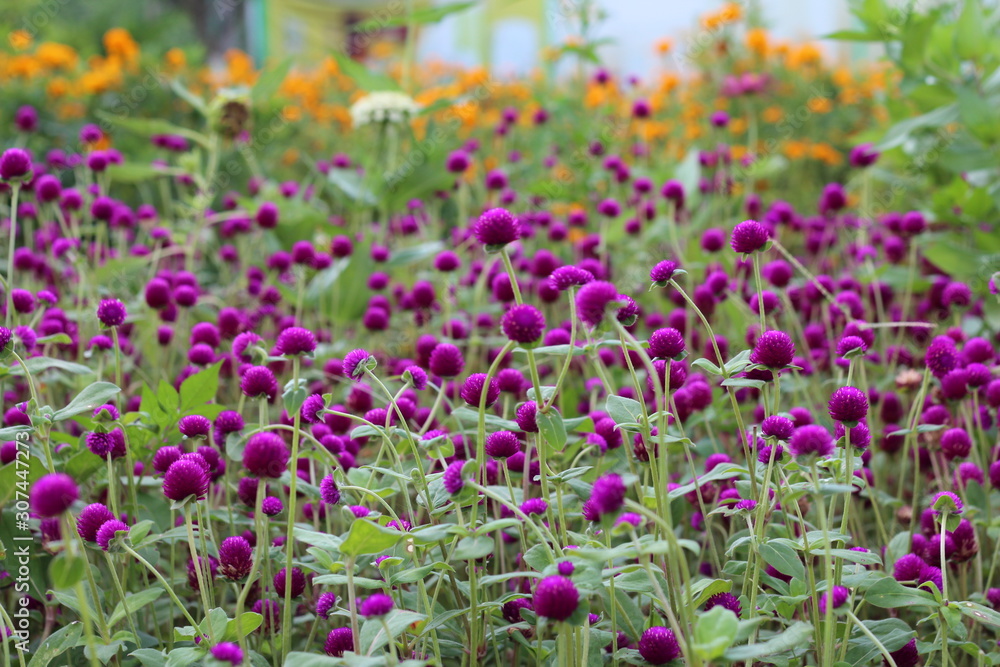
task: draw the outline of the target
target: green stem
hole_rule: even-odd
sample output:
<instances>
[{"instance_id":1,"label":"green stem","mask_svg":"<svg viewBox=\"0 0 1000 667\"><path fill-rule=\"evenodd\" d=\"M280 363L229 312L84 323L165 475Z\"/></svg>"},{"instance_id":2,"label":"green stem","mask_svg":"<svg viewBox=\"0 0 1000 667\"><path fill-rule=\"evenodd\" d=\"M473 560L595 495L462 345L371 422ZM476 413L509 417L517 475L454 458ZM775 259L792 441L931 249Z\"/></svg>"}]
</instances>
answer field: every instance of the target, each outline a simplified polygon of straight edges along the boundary
<instances>
[{"instance_id":1,"label":"green stem","mask_svg":"<svg viewBox=\"0 0 1000 667\"><path fill-rule=\"evenodd\" d=\"M164 586L165 590L193 628L198 629L199 625L193 618L179 599L171 586L159 572L147 561L139 554L127 545L123 545L124 550L135 558L155 576L160 583Z\"/></svg>"},{"instance_id":2,"label":"green stem","mask_svg":"<svg viewBox=\"0 0 1000 667\"><path fill-rule=\"evenodd\" d=\"M21 186L20 182L11 183L12 193L11 198L10 223L7 270L6 279L6 302L5 325L9 330L13 313L12 292L13 286L12 281L17 228L17 211L19 194ZM26 246L30 244L30 239L25 239Z\"/></svg>"},{"instance_id":3,"label":"green stem","mask_svg":"<svg viewBox=\"0 0 1000 667\"><path fill-rule=\"evenodd\" d=\"M292 607L291 603L294 544L294 538L293 534L297 507L297 463L300 437L299 437L301 410L295 409L293 419L292 442L290 460L290 477L285 548L285 587L282 628L282 663L286 660L291 644L292 622ZM300 357L292 356L293 378L292 384L293 392L298 390L300 370Z\"/></svg>"}]
</instances>

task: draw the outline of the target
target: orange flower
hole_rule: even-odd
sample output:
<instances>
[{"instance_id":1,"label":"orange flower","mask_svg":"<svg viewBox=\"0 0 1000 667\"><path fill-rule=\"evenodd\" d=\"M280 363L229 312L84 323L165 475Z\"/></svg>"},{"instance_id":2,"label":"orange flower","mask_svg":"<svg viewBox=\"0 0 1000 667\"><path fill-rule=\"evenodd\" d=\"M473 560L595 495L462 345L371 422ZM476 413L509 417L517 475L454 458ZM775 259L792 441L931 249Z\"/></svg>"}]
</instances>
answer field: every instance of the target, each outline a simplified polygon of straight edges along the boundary
<instances>
[{"instance_id":1,"label":"orange flower","mask_svg":"<svg viewBox=\"0 0 1000 667\"><path fill-rule=\"evenodd\" d=\"M785 142L783 149L785 154L788 158L793 160L802 158L806 156L809 147L805 141L793 140L789 140Z\"/></svg>"},{"instance_id":2,"label":"orange flower","mask_svg":"<svg viewBox=\"0 0 1000 667\"><path fill-rule=\"evenodd\" d=\"M813 97L808 100L807 107L811 112L823 114L828 113L833 110L833 104L830 98L822 97Z\"/></svg>"},{"instance_id":3,"label":"orange flower","mask_svg":"<svg viewBox=\"0 0 1000 667\"><path fill-rule=\"evenodd\" d=\"M658 54L662 56L668 54L672 50L673 46L673 41L669 38L666 37L659 40L655 43L655 49Z\"/></svg>"},{"instance_id":4,"label":"orange flower","mask_svg":"<svg viewBox=\"0 0 1000 667\"><path fill-rule=\"evenodd\" d=\"M782 108L778 106L772 106L765 109L762 113L762 117L765 122L773 124L780 122L784 117L784 112Z\"/></svg>"},{"instance_id":5,"label":"orange flower","mask_svg":"<svg viewBox=\"0 0 1000 667\"><path fill-rule=\"evenodd\" d=\"M180 48L171 48L164 56L165 63L168 69L175 71L179 70L185 67L187 63L185 54Z\"/></svg>"},{"instance_id":6,"label":"orange flower","mask_svg":"<svg viewBox=\"0 0 1000 667\"><path fill-rule=\"evenodd\" d=\"M768 48L768 34L766 30L762 28L752 28L746 32L745 42L748 49L760 56L766 55Z\"/></svg>"},{"instance_id":7,"label":"orange flower","mask_svg":"<svg viewBox=\"0 0 1000 667\"><path fill-rule=\"evenodd\" d=\"M62 44L50 42L46 42L39 45L36 51L36 56L41 63L52 69L74 69L78 63L78 54L72 47Z\"/></svg>"},{"instance_id":8,"label":"orange flower","mask_svg":"<svg viewBox=\"0 0 1000 667\"><path fill-rule=\"evenodd\" d=\"M23 51L29 49L33 42L32 35L25 30L21 29L9 33L8 40L14 49L18 51Z\"/></svg>"}]
</instances>

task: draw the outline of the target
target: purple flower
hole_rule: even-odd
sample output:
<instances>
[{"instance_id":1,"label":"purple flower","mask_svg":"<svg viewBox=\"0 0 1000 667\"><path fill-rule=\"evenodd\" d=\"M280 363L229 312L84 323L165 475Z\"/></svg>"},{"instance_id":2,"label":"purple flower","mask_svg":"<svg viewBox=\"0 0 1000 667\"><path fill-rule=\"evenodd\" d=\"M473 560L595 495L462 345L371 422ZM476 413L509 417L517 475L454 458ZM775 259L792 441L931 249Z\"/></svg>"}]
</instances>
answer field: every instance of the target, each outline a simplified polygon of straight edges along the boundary
<instances>
[{"instance_id":1,"label":"purple flower","mask_svg":"<svg viewBox=\"0 0 1000 667\"><path fill-rule=\"evenodd\" d=\"M763 249L769 239L768 229L758 222L753 220L746 220L736 225L731 236L730 245L735 252L741 254L749 254Z\"/></svg>"},{"instance_id":2,"label":"purple flower","mask_svg":"<svg viewBox=\"0 0 1000 667\"><path fill-rule=\"evenodd\" d=\"M295 356L312 354L316 348L316 339L314 334L310 330L300 327L289 327L281 332L278 337L276 343L276 349L279 354L287 356Z\"/></svg>"},{"instance_id":3,"label":"purple flower","mask_svg":"<svg viewBox=\"0 0 1000 667\"><path fill-rule=\"evenodd\" d=\"M408 372L411 385L416 391L421 391L427 388L428 384L428 377L426 372L420 367L415 365L405 367L404 374Z\"/></svg>"},{"instance_id":4,"label":"purple flower","mask_svg":"<svg viewBox=\"0 0 1000 667\"><path fill-rule=\"evenodd\" d=\"M542 515L548 510L548 503L544 500L540 498L529 498L522 503L519 509L526 515Z\"/></svg>"},{"instance_id":5,"label":"purple flower","mask_svg":"<svg viewBox=\"0 0 1000 667\"><path fill-rule=\"evenodd\" d=\"M330 613L336 604L337 598L336 594L328 592L320 594L317 599L315 609L317 617L328 619Z\"/></svg>"},{"instance_id":6,"label":"purple flower","mask_svg":"<svg viewBox=\"0 0 1000 667\"><path fill-rule=\"evenodd\" d=\"M115 299L106 299L101 301L97 309L97 316L102 325L106 327L115 327L123 324L126 316L126 309L123 303Z\"/></svg>"},{"instance_id":7,"label":"purple flower","mask_svg":"<svg viewBox=\"0 0 1000 667\"><path fill-rule=\"evenodd\" d=\"M482 400L485 398L485 407L491 407L498 400L500 393L499 384L495 378L489 378L489 384L486 383L487 377L485 373L476 373L468 377L464 383L460 393L463 400L471 407L478 409ZM486 391L484 395L484 387Z\"/></svg>"},{"instance_id":8,"label":"purple flower","mask_svg":"<svg viewBox=\"0 0 1000 667\"><path fill-rule=\"evenodd\" d=\"M283 504L280 498L272 496L263 498L261 510L264 515L271 517L276 516L282 512L284 508Z\"/></svg>"},{"instance_id":9,"label":"purple flower","mask_svg":"<svg viewBox=\"0 0 1000 667\"><path fill-rule=\"evenodd\" d=\"M685 349L685 343L683 334L675 328L662 328L653 332L649 339L649 355L655 358L670 359L676 359Z\"/></svg>"},{"instance_id":10,"label":"purple flower","mask_svg":"<svg viewBox=\"0 0 1000 667\"><path fill-rule=\"evenodd\" d=\"M332 474L327 474L321 481L320 486L321 498L324 503L331 505L339 504L341 497L341 492L337 486Z\"/></svg>"},{"instance_id":11,"label":"purple flower","mask_svg":"<svg viewBox=\"0 0 1000 667\"><path fill-rule=\"evenodd\" d=\"M366 369L368 360L371 356L369 352L363 349L355 349L348 353L343 360L343 374L355 380L359 380L364 376Z\"/></svg>"},{"instance_id":12,"label":"purple flower","mask_svg":"<svg viewBox=\"0 0 1000 667\"><path fill-rule=\"evenodd\" d=\"M833 452L834 446L833 438L827 429L819 425L806 425L796 430L789 442L789 449L796 458L804 458L812 456L823 457L829 456Z\"/></svg>"},{"instance_id":13,"label":"purple flower","mask_svg":"<svg viewBox=\"0 0 1000 667\"><path fill-rule=\"evenodd\" d=\"M306 578L303 572L298 568L292 568L290 579L290 586L289 590L292 598L296 598L302 595L306 587ZM289 578L287 574L287 568L282 568L273 578L274 589L278 596L284 598L286 591L286 584Z\"/></svg>"},{"instance_id":14,"label":"purple flower","mask_svg":"<svg viewBox=\"0 0 1000 667\"><path fill-rule=\"evenodd\" d=\"M228 662L234 666L242 664L244 656L242 651L237 644L229 642L223 642L211 647L210 652L213 658L221 662Z\"/></svg>"},{"instance_id":15,"label":"purple flower","mask_svg":"<svg viewBox=\"0 0 1000 667\"><path fill-rule=\"evenodd\" d=\"M962 500L957 494L947 491L942 491L934 495L929 506L933 508L940 506L940 508L952 514L961 514L965 508ZM942 511L938 509L933 509L934 515L939 515Z\"/></svg>"},{"instance_id":16,"label":"purple flower","mask_svg":"<svg viewBox=\"0 0 1000 667\"><path fill-rule=\"evenodd\" d=\"M487 436L485 444L485 450L486 454L495 458L506 458L511 456L520 451L520 442L516 434L510 431L498 431Z\"/></svg>"},{"instance_id":17,"label":"purple flower","mask_svg":"<svg viewBox=\"0 0 1000 667\"><path fill-rule=\"evenodd\" d=\"M942 450L948 458L963 458L969 454L972 448L972 440L968 433L962 428L954 428L943 431L940 440L940 446Z\"/></svg>"},{"instance_id":18,"label":"purple flower","mask_svg":"<svg viewBox=\"0 0 1000 667\"><path fill-rule=\"evenodd\" d=\"M475 224L473 232L478 241L486 246L488 250L498 250L504 246L515 241L520 238L520 226L516 218L506 209L494 208L483 213Z\"/></svg>"},{"instance_id":19,"label":"purple flower","mask_svg":"<svg viewBox=\"0 0 1000 667\"><path fill-rule=\"evenodd\" d=\"M79 497L79 490L75 482L69 475L62 473L52 473L40 477L32 486L29 498L30 507L35 513L44 518L56 517L64 513Z\"/></svg>"},{"instance_id":20,"label":"purple flower","mask_svg":"<svg viewBox=\"0 0 1000 667\"><path fill-rule=\"evenodd\" d=\"M303 421L312 424L316 424L322 422L322 417L319 413L325 409L325 400L321 394L312 394L304 400L300 409L300 414Z\"/></svg>"},{"instance_id":21,"label":"purple flower","mask_svg":"<svg viewBox=\"0 0 1000 667\"><path fill-rule=\"evenodd\" d=\"M516 598L503 604L501 611L505 620L512 624L517 623L522 621L521 612L522 609L532 609L531 601L527 598Z\"/></svg>"},{"instance_id":22,"label":"purple flower","mask_svg":"<svg viewBox=\"0 0 1000 667\"><path fill-rule=\"evenodd\" d=\"M761 432L768 437L774 437L780 440L787 441L792 435L794 431L794 423L788 418L775 415L770 417L765 418L761 424Z\"/></svg>"},{"instance_id":23,"label":"purple flower","mask_svg":"<svg viewBox=\"0 0 1000 667\"><path fill-rule=\"evenodd\" d=\"M734 509L740 511L751 512L755 510L757 506L757 502L752 499L741 499L734 505Z\"/></svg>"},{"instance_id":24,"label":"purple flower","mask_svg":"<svg viewBox=\"0 0 1000 667\"><path fill-rule=\"evenodd\" d=\"M705 610L707 611L717 606L720 606L733 612L739 618L741 615L741 606L738 597L729 592L722 592L709 597L705 604Z\"/></svg>"},{"instance_id":25,"label":"purple flower","mask_svg":"<svg viewBox=\"0 0 1000 667\"><path fill-rule=\"evenodd\" d=\"M825 614L828 607L832 609L836 609L844 605L850 597L850 593L849 589L843 586L834 586L832 590L824 593L819 602L819 614Z\"/></svg>"},{"instance_id":26,"label":"purple flower","mask_svg":"<svg viewBox=\"0 0 1000 667\"><path fill-rule=\"evenodd\" d=\"M4 151L0 158L0 180L11 182L12 181L25 179L30 175L32 168L31 158L25 150L18 148L11 148Z\"/></svg>"},{"instance_id":27,"label":"purple flower","mask_svg":"<svg viewBox=\"0 0 1000 667\"><path fill-rule=\"evenodd\" d=\"M290 457L290 453L283 439L279 436L270 432L262 432L254 435L249 439L245 447L242 460L244 468L252 475L259 478L267 477L278 479L287 468Z\"/></svg>"},{"instance_id":28,"label":"purple flower","mask_svg":"<svg viewBox=\"0 0 1000 667\"><path fill-rule=\"evenodd\" d=\"M920 656L916 644L916 639L914 638L901 648L895 651L891 651L890 654L898 667L916 667L920 662Z\"/></svg>"},{"instance_id":29,"label":"purple flower","mask_svg":"<svg viewBox=\"0 0 1000 667\"><path fill-rule=\"evenodd\" d=\"M624 503L627 490L623 480L620 476L614 473L610 473L595 480L590 498L591 507L600 515L612 514L620 510Z\"/></svg>"},{"instance_id":30,"label":"purple flower","mask_svg":"<svg viewBox=\"0 0 1000 667\"><path fill-rule=\"evenodd\" d=\"M355 651L355 642L352 630L348 627L334 629L330 631L324 644L324 652L328 655L334 657L343 657L345 652L351 651Z\"/></svg>"},{"instance_id":31,"label":"purple flower","mask_svg":"<svg viewBox=\"0 0 1000 667\"><path fill-rule=\"evenodd\" d=\"M380 617L386 615L392 610L394 603L391 596L381 593L375 593L364 600L359 607L359 613L367 618Z\"/></svg>"},{"instance_id":32,"label":"purple flower","mask_svg":"<svg viewBox=\"0 0 1000 667\"><path fill-rule=\"evenodd\" d=\"M541 336L546 326L545 318L537 308L528 304L523 304L514 306L505 313L501 321L501 327L503 332L511 341L522 344L528 344L536 342Z\"/></svg>"},{"instance_id":33,"label":"purple flower","mask_svg":"<svg viewBox=\"0 0 1000 667\"><path fill-rule=\"evenodd\" d=\"M952 339L946 336L938 336L930 343L925 354L925 363L927 366L936 377L941 378L956 367L959 359L959 354Z\"/></svg>"},{"instance_id":34,"label":"purple flower","mask_svg":"<svg viewBox=\"0 0 1000 667\"><path fill-rule=\"evenodd\" d=\"M668 663L680 656L680 648L677 640L672 630L661 626L653 626L643 632L638 645L639 652L643 659L652 664L661 665Z\"/></svg>"},{"instance_id":35,"label":"purple flower","mask_svg":"<svg viewBox=\"0 0 1000 667\"><path fill-rule=\"evenodd\" d=\"M99 503L94 503L84 508L79 515L77 522L77 530L81 538L88 542L95 542L98 531L103 524L115 518L111 511L103 504Z\"/></svg>"},{"instance_id":36,"label":"purple flower","mask_svg":"<svg viewBox=\"0 0 1000 667\"><path fill-rule=\"evenodd\" d=\"M277 395L279 387L273 372L268 368L264 366L252 366L243 373L240 384L241 390L246 397L253 398L264 398L271 400Z\"/></svg>"},{"instance_id":37,"label":"purple flower","mask_svg":"<svg viewBox=\"0 0 1000 667\"><path fill-rule=\"evenodd\" d=\"M249 575L253 564L253 549L247 540L241 536L233 536L225 539L219 546L219 572L224 578L234 581L238 581Z\"/></svg>"},{"instance_id":38,"label":"purple flower","mask_svg":"<svg viewBox=\"0 0 1000 667\"><path fill-rule=\"evenodd\" d=\"M443 343L436 346L430 354L429 365L431 372L438 376L446 378L458 376L463 371L465 360L460 349L453 344Z\"/></svg>"},{"instance_id":39,"label":"purple flower","mask_svg":"<svg viewBox=\"0 0 1000 667\"><path fill-rule=\"evenodd\" d=\"M571 265L557 268L550 274L549 279L559 291L566 291L572 287L584 285L594 280L594 276L587 270Z\"/></svg>"},{"instance_id":40,"label":"purple flower","mask_svg":"<svg viewBox=\"0 0 1000 667\"><path fill-rule=\"evenodd\" d=\"M163 492L166 497L176 502L182 501L191 496L195 496L195 500L201 500L206 496L210 483L209 473L205 466L200 464L193 460L181 457L170 466L163 478Z\"/></svg>"},{"instance_id":41,"label":"purple flower","mask_svg":"<svg viewBox=\"0 0 1000 667\"><path fill-rule=\"evenodd\" d=\"M751 363L765 366L771 369L780 369L790 365L795 353L795 347L789 335L781 331L774 330L765 332L759 336L750 355Z\"/></svg>"},{"instance_id":42,"label":"purple flower","mask_svg":"<svg viewBox=\"0 0 1000 667\"><path fill-rule=\"evenodd\" d=\"M540 616L559 621L566 621L576 610L579 603L579 593L573 582L568 578L558 575L553 575L543 578L537 585L533 597L534 611Z\"/></svg>"},{"instance_id":43,"label":"purple flower","mask_svg":"<svg viewBox=\"0 0 1000 667\"><path fill-rule=\"evenodd\" d=\"M537 418L537 405L534 401L530 401L523 404L516 409L515 420L521 430L525 432L538 433Z\"/></svg>"},{"instance_id":44,"label":"purple flower","mask_svg":"<svg viewBox=\"0 0 1000 667\"><path fill-rule=\"evenodd\" d=\"M102 550L109 551L110 542L115 538L117 533L123 531L127 533L129 530L129 526L120 520L112 519L101 525L97 532L95 540Z\"/></svg>"},{"instance_id":45,"label":"purple flower","mask_svg":"<svg viewBox=\"0 0 1000 667\"><path fill-rule=\"evenodd\" d=\"M849 162L853 167L862 168L873 165L879 158L880 154L871 143L864 143L852 148L849 155Z\"/></svg>"},{"instance_id":46,"label":"purple flower","mask_svg":"<svg viewBox=\"0 0 1000 667\"><path fill-rule=\"evenodd\" d=\"M578 313L581 320L592 327L597 327L604 319L607 310L609 306L621 300L617 289L612 283L604 281L593 281L581 287L576 297L576 304Z\"/></svg>"},{"instance_id":47,"label":"purple flower","mask_svg":"<svg viewBox=\"0 0 1000 667\"><path fill-rule=\"evenodd\" d=\"M464 486L464 481L462 473L466 461L462 460L455 460L446 469L443 475L442 480L444 488L449 494L454 495L460 491Z\"/></svg>"},{"instance_id":48,"label":"purple flower","mask_svg":"<svg viewBox=\"0 0 1000 667\"><path fill-rule=\"evenodd\" d=\"M849 424L860 422L866 417L868 410L868 402L866 393L855 387L849 386L837 389L830 398L828 405L830 417L835 420Z\"/></svg>"},{"instance_id":49,"label":"purple flower","mask_svg":"<svg viewBox=\"0 0 1000 667\"><path fill-rule=\"evenodd\" d=\"M211 423L209 419L200 415L188 415L181 418L178 424L179 431L185 436L189 438L202 437L207 437L211 429Z\"/></svg>"}]
</instances>

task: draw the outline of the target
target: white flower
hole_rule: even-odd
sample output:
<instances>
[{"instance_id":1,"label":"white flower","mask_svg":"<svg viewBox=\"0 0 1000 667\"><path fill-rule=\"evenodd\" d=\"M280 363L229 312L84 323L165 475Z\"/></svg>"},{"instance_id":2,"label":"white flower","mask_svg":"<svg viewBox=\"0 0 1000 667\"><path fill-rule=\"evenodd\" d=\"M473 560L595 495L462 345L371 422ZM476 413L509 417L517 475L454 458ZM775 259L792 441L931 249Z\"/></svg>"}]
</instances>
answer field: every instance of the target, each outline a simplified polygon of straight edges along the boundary
<instances>
[{"instance_id":1,"label":"white flower","mask_svg":"<svg viewBox=\"0 0 1000 667\"><path fill-rule=\"evenodd\" d=\"M400 123L408 120L422 108L410 97L404 93L392 91L371 92L351 105L350 112L354 128L367 124L385 122Z\"/></svg>"}]
</instances>

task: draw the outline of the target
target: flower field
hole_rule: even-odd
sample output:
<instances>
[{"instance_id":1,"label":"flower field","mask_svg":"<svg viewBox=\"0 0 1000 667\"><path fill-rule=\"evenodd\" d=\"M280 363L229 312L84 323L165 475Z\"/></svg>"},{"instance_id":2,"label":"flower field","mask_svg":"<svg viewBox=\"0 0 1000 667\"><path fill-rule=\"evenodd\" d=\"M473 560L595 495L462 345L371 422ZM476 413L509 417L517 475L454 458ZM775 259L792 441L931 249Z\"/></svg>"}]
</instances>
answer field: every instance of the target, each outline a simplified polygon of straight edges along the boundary
<instances>
[{"instance_id":1,"label":"flower field","mask_svg":"<svg viewBox=\"0 0 1000 667\"><path fill-rule=\"evenodd\" d=\"M383 44L364 65L338 53L307 68L280 61L257 69L248 55L232 50L221 69L203 66L192 50L149 51L122 28L109 30L95 54L16 32L0 55L0 251L3 421L0 431L0 636L4 666L273 667L712 665L1000 665L1000 322L998 262L1000 46L992 37L1000 12L977 0L902 10L871 0L856 5L857 29L830 38L878 46L885 56L835 65L820 45L780 42L733 2L705 14L689 40L665 39L656 46L662 66L637 76L605 68L584 19L578 38L546 51L544 71L519 79L413 57Z\"/></svg>"}]
</instances>

